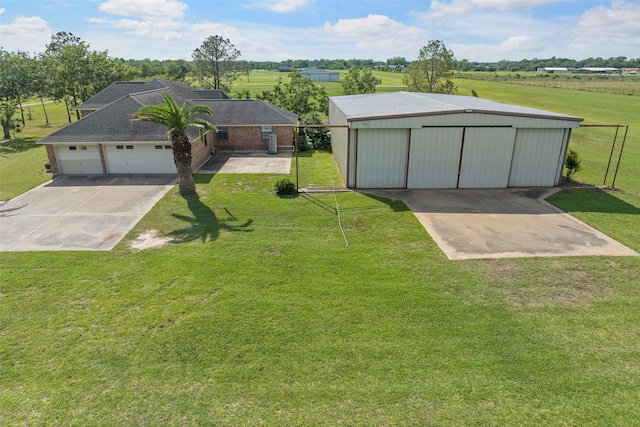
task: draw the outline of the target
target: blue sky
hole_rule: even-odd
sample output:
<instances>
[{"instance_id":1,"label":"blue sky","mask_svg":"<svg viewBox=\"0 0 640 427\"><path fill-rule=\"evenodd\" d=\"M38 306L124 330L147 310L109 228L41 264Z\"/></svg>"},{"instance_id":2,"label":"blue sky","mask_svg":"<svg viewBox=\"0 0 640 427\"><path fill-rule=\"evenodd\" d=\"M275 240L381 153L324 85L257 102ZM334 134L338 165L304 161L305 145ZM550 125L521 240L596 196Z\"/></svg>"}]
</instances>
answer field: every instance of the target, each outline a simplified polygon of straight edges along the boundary
<instances>
[{"instance_id":1,"label":"blue sky","mask_svg":"<svg viewBox=\"0 0 640 427\"><path fill-rule=\"evenodd\" d=\"M139 59L190 59L193 51L210 35L219 35L229 39L241 53L241 59L278 61L287 59L352 58L383 60L399 55L413 61L428 40L439 39L460 59L487 61L558 57L581 59L592 57L640 57L640 0L370 0L366 1L340 0L67 0L0 0L0 46L9 51L21 50L36 53L43 51L53 34L59 31L71 32L85 41L95 50L108 50L110 56Z\"/></svg>"}]
</instances>

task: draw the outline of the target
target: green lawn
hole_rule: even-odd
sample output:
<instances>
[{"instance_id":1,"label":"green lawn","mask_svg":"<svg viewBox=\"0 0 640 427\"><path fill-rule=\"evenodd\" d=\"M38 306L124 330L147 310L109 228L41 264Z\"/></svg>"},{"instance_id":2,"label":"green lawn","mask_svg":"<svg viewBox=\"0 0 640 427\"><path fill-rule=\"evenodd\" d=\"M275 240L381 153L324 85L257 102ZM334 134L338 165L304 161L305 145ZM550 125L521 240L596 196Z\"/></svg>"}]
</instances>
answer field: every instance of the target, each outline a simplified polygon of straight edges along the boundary
<instances>
[{"instance_id":1,"label":"green lawn","mask_svg":"<svg viewBox=\"0 0 640 427\"><path fill-rule=\"evenodd\" d=\"M571 257L449 261L404 204L357 193L309 194L283 199L272 194L277 175L197 175L198 197L184 199L170 191L111 252L0 253L0 425L230 425L323 426L507 425L640 426L640 257ZM632 248L640 251L640 206L635 179L625 172L624 191L566 189L549 200ZM606 114L627 114L576 105L584 99L554 101L530 92L499 93L499 86L475 86L480 96L520 99L524 105L550 104L549 109L606 121ZM308 151L299 157L301 187L342 185L331 155ZM139 234L151 228L180 241L159 249L135 251L128 246ZM623 165L637 172L640 161L634 154L633 143ZM586 150L587 139L579 150L588 163L597 150ZM346 241L338 225L337 205ZM592 172L585 170L576 177L589 177Z\"/></svg>"},{"instance_id":2,"label":"green lawn","mask_svg":"<svg viewBox=\"0 0 640 427\"><path fill-rule=\"evenodd\" d=\"M40 104L25 106L25 110L31 108L31 121L25 111L26 124L23 130L7 141L0 143L0 200L8 200L38 185L51 179L51 174L45 172L45 165L48 161L45 146L37 145L35 141L69 124L64 103L46 103L45 107L49 118L49 123L47 127L44 112ZM75 120L75 116L71 118Z\"/></svg>"}]
</instances>

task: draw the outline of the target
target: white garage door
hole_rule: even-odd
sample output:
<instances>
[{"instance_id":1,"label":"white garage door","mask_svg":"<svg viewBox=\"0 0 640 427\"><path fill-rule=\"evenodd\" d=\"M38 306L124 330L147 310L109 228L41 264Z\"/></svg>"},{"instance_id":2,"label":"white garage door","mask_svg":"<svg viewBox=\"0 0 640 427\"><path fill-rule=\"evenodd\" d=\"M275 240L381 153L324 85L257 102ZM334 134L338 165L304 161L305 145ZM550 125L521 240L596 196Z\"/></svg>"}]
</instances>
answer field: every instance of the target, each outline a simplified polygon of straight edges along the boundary
<instances>
[{"instance_id":1,"label":"white garage door","mask_svg":"<svg viewBox=\"0 0 640 427\"><path fill-rule=\"evenodd\" d=\"M414 189L456 188L457 184L463 131L461 128L432 128L412 129L407 184L407 188Z\"/></svg>"},{"instance_id":2,"label":"white garage door","mask_svg":"<svg viewBox=\"0 0 640 427\"><path fill-rule=\"evenodd\" d=\"M60 174L102 174L103 172L98 146L84 145L71 145L69 146L59 146L55 147L55 152Z\"/></svg>"},{"instance_id":3,"label":"white garage door","mask_svg":"<svg viewBox=\"0 0 640 427\"><path fill-rule=\"evenodd\" d=\"M512 128L479 128L467 127L465 131L462 158L460 170L459 188L504 188L508 186L511 162L513 154L516 129Z\"/></svg>"},{"instance_id":4,"label":"white garage door","mask_svg":"<svg viewBox=\"0 0 640 427\"><path fill-rule=\"evenodd\" d=\"M536 186L554 186L558 177L563 164L562 157L564 150L563 144L565 129L518 129L509 183L509 187Z\"/></svg>"},{"instance_id":5,"label":"white garage door","mask_svg":"<svg viewBox=\"0 0 640 427\"><path fill-rule=\"evenodd\" d=\"M176 173L171 146L168 142L167 144L155 145L126 144L120 145L105 145L105 151L108 174L129 174Z\"/></svg>"},{"instance_id":6,"label":"white garage door","mask_svg":"<svg viewBox=\"0 0 640 427\"><path fill-rule=\"evenodd\" d=\"M356 188L405 188L406 184L408 136L409 129L360 129L358 132L356 154Z\"/></svg>"}]
</instances>

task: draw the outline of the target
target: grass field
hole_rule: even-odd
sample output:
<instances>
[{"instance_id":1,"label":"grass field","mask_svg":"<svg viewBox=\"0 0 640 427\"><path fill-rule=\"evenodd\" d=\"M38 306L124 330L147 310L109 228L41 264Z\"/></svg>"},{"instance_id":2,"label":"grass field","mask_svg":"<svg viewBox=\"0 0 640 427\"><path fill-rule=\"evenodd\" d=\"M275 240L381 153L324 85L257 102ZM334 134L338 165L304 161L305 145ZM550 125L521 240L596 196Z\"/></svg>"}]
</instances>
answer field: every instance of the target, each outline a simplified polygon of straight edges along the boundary
<instances>
[{"instance_id":1,"label":"grass field","mask_svg":"<svg viewBox=\"0 0 640 427\"><path fill-rule=\"evenodd\" d=\"M328 426L505 425L640 426L640 258L575 257L448 261L404 204L354 193L304 195L281 199L272 193L276 175L197 175L198 197L184 199L170 191L112 252L0 253L0 425L227 425ZM640 251L640 203L636 173L640 165L633 126L619 175L622 191L566 189L552 197L552 202L632 248ZM622 96L511 85L503 83L458 81L461 95L473 88L483 97L583 116L590 122L635 120ZM328 186L340 180L330 154L307 151L300 158L300 186ZM129 249L132 239L149 228L183 240L163 248L138 252ZM587 165L599 165L599 138L575 132L573 141ZM588 168L576 177L596 182L600 172ZM338 226L338 207L348 246ZM8 156L37 152L38 147ZM398 84L393 74L386 87Z\"/></svg>"}]
</instances>

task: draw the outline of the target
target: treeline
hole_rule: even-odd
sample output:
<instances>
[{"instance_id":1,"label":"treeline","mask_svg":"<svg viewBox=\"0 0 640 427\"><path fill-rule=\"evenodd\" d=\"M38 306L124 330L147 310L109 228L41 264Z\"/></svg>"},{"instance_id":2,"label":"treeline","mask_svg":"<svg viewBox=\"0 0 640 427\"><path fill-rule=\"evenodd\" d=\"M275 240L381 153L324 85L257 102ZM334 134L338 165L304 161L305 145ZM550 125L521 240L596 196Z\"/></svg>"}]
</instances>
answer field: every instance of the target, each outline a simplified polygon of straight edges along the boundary
<instances>
[{"instance_id":1,"label":"treeline","mask_svg":"<svg viewBox=\"0 0 640 427\"><path fill-rule=\"evenodd\" d=\"M640 68L640 57L635 59L629 59L626 57L612 57L607 59L599 58L590 58L579 60L552 57L547 59L525 59L518 61L513 61L503 60L496 62L473 62L465 60L456 61L456 67L457 71L535 71L539 68L550 67L563 67L570 68L593 67L632 68Z\"/></svg>"},{"instance_id":2,"label":"treeline","mask_svg":"<svg viewBox=\"0 0 640 427\"><path fill-rule=\"evenodd\" d=\"M634 59L629 59L625 57L599 58L590 58L579 60L552 57L547 59L525 59L518 61L503 60L495 62L477 62L464 59L455 61L455 71L530 71L535 72L538 68L551 67L564 67L569 68L592 67L640 68L640 58ZM237 61L240 69L259 69L276 71L282 67L288 67L295 69L314 67L327 70L347 70L353 67L364 69L369 68L378 70L397 71L402 71L412 63L403 57L397 57L381 61L376 61L372 59L305 59L277 61ZM153 60L149 59L137 60L121 60L131 67L137 69L141 78L162 77L173 80L182 80L193 72L193 62L184 60Z\"/></svg>"}]
</instances>

